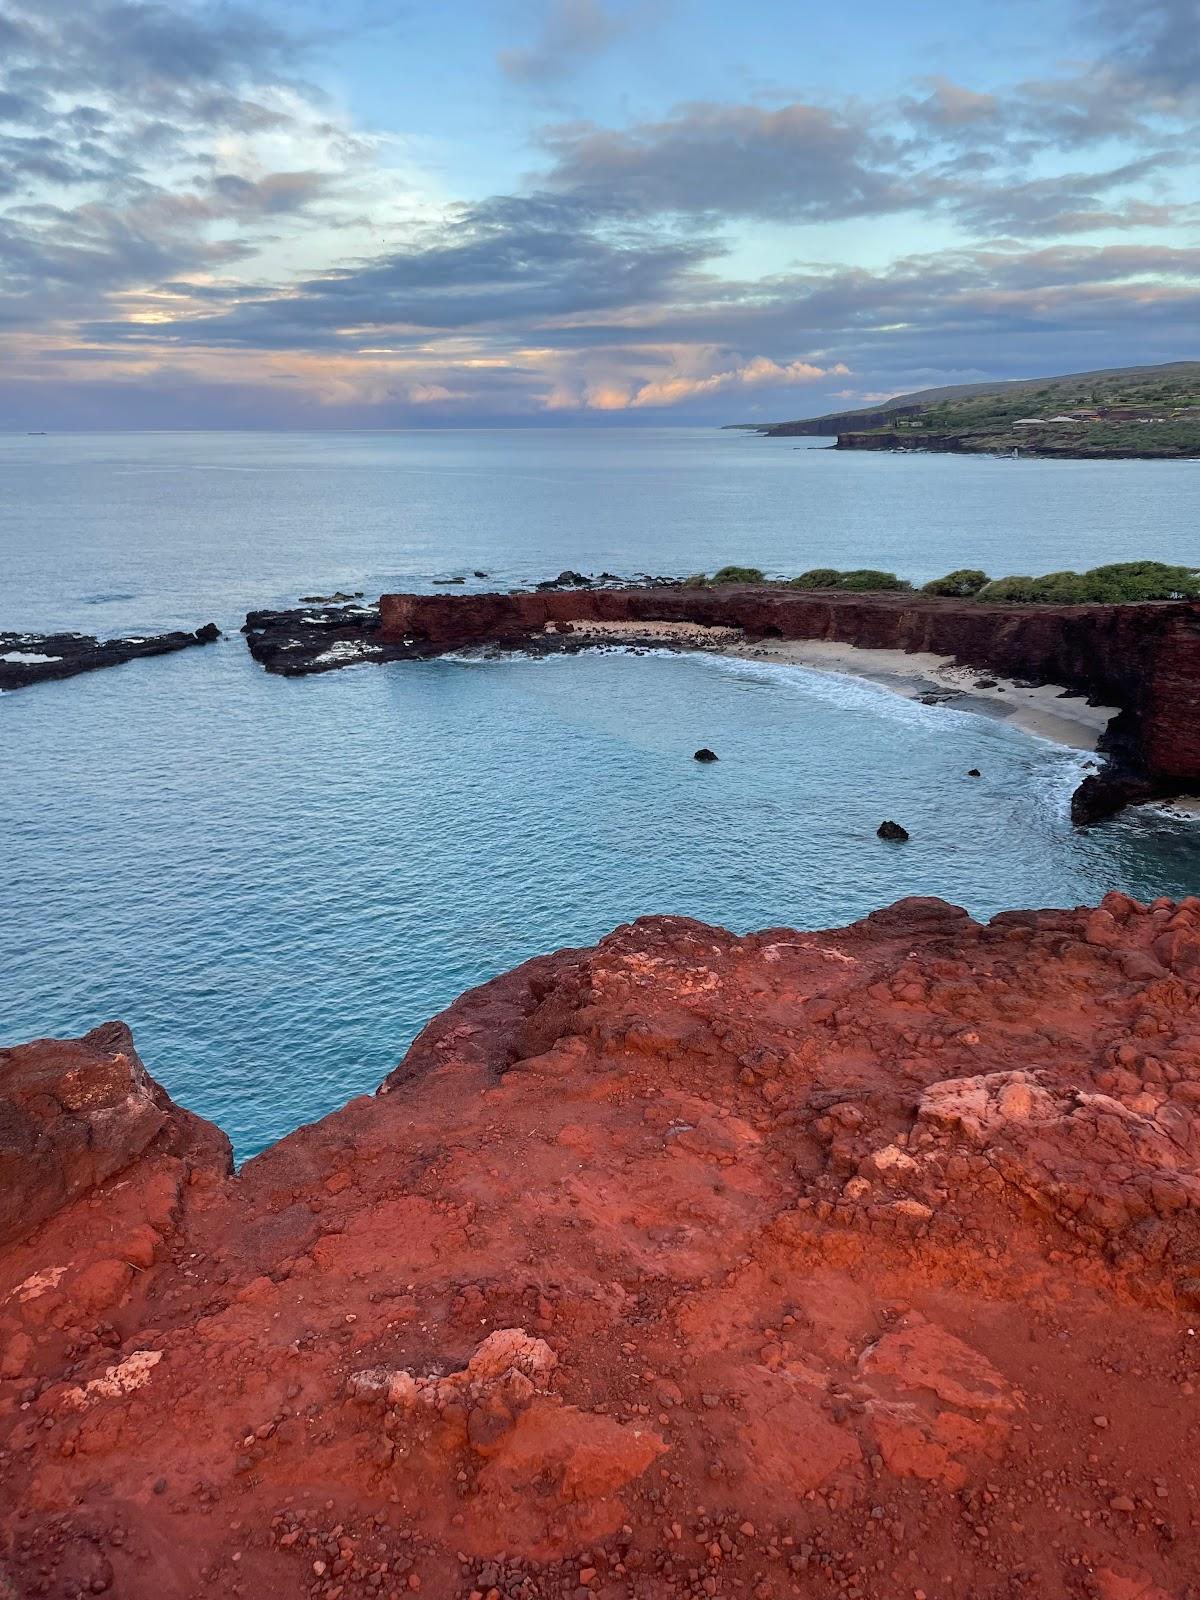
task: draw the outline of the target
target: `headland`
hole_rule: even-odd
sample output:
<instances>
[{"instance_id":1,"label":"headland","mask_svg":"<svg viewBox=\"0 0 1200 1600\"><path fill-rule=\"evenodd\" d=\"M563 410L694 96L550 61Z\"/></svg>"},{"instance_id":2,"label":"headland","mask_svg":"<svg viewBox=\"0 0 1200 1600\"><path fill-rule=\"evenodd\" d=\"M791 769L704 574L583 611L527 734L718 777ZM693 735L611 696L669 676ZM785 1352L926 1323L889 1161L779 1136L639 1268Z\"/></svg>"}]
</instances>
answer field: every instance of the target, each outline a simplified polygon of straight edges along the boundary
<instances>
[{"instance_id":1,"label":"headland","mask_svg":"<svg viewBox=\"0 0 1200 1600\"><path fill-rule=\"evenodd\" d=\"M811 418L760 425L736 425L769 437L836 436L836 450L1013 455L1023 458L1107 460L1175 460L1200 458L1200 362L1182 361L1153 366L1112 369L1027 380L972 383L902 394L880 404Z\"/></svg>"},{"instance_id":2,"label":"headland","mask_svg":"<svg viewBox=\"0 0 1200 1600\"><path fill-rule=\"evenodd\" d=\"M1047 1600L1186 1600L1200 1565L1194 1475L1200 1260L1200 900L1144 905L1113 893L1096 909L1004 913L984 927L942 901L910 900L829 933L774 929L742 938L688 919L645 918L589 948L541 957L466 995L430 1024L378 1091L291 1135L232 1175L225 1137L169 1102L120 1025L0 1053L0 1582L4 1594L186 1600L201 1594L502 1600L792 1600L1036 1594Z\"/></svg>"}]
</instances>

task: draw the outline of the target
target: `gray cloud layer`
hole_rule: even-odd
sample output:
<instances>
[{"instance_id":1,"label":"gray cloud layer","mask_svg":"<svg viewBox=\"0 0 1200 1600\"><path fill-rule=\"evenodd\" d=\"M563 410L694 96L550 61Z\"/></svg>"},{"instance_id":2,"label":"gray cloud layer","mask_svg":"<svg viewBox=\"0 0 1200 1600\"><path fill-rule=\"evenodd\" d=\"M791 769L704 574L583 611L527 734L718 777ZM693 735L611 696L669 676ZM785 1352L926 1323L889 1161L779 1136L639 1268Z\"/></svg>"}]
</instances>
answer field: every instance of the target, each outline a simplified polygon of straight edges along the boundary
<instances>
[{"instance_id":1,"label":"gray cloud layer","mask_svg":"<svg viewBox=\"0 0 1200 1600\"><path fill-rule=\"evenodd\" d=\"M538 37L532 45L504 50L500 54L499 63L503 72L517 82L545 85L558 80L617 41L637 24L640 10L621 12L598 0L551 0Z\"/></svg>"},{"instance_id":2,"label":"gray cloud layer","mask_svg":"<svg viewBox=\"0 0 1200 1600\"><path fill-rule=\"evenodd\" d=\"M288 229L319 231L346 206L367 153L302 82L299 43L241 8L142 1L0 0L0 332L56 335L54 382L76 405L88 382L113 384L118 397L164 393L172 382L209 394L194 365L202 358L243 364L226 381L261 392L254 357L361 361L364 415L409 403L489 415L562 404L641 404L638 394L715 396L730 382L784 383L847 362L872 391L986 371L997 375L1185 354L1184 331L1200 325L1200 251L1189 243L1200 209L1174 191L1194 152L1197 87L1196 0L1079 0L1096 29L1089 61L1061 78L1026 82L1002 95L932 78L889 106L694 102L622 129L575 123L544 130L545 169L536 189L457 208L371 258L263 282L260 253ZM963 242L871 270L845 265L799 266L752 282L722 276L738 224L806 229L884 217L930 223ZM541 35L501 63L512 81L544 86L619 38L637 14L589 0L553 0ZM218 153L226 134L322 154L320 162L234 170ZM375 376L385 353L414 365L395 389ZM132 318L122 296L155 296L153 317Z\"/></svg>"}]
</instances>

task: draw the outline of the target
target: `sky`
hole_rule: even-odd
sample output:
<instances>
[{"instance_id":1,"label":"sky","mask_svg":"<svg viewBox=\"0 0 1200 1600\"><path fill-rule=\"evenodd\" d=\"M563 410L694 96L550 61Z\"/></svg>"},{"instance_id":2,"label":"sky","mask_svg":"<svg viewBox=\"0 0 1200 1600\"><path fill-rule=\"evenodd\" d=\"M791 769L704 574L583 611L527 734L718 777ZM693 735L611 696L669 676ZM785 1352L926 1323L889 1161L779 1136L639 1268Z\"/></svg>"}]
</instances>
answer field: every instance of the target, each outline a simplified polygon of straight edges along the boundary
<instances>
[{"instance_id":1,"label":"sky","mask_svg":"<svg viewBox=\"0 0 1200 1600\"><path fill-rule=\"evenodd\" d=\"M1196 358L1200 347L1200 0L760 0L734 7L725 0L340 0L248 0L0 0L0 426L7 429L712 424L817 415L925 386Z\"/></svg>"}]
</instances>

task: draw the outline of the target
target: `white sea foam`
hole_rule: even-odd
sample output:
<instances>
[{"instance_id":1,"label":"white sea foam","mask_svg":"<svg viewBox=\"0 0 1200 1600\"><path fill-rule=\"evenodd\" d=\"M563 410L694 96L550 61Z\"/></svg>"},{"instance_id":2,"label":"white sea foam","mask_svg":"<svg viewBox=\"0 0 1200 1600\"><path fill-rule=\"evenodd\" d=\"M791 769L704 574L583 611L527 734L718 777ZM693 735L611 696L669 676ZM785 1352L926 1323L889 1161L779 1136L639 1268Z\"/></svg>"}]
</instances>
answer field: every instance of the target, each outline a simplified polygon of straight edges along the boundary
<instances>
[{"instance_id":1,"label":"white sea foam","mask_svg":"<svg viewBox=\"0 0 1200 1600\"><path fill-rule=\"evenodd\" d=\"M333 644L314 659L314 664L368 660L378 655L382 649L378 645L351 640L341 640Z\"/></svg>"}]
</instances>

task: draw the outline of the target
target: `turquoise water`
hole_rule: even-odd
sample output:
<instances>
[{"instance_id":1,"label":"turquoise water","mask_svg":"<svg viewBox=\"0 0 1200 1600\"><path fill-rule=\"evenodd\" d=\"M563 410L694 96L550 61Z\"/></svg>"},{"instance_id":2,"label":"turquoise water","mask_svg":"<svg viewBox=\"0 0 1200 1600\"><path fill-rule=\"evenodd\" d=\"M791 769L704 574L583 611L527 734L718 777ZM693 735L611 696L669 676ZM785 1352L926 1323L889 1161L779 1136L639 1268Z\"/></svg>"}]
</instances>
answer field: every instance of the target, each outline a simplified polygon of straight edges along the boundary
<instances>
[{"instance_id":1,"label":"turquoise water","mask_svg":"<svg viewBox=\"0 0 1200 1600\"><path fill-rule=\"evenodd\" d=\"M1079 904L1117 886L1142 896L1200 889L1200 830L1150 810L1082 835L1068 827L1066 805L1085 758L976 715L919 705L870 684L777 665L650 653L366 666L290 683L261 673L235 633L214 647L0 696L0 900L4 921L0 1041L79 1032L114 1015L129 1021L150 1068L180 1100L229 1129L241 1157L380 1081L427 1019L465 988L548 948L591 941L624 919L651 912L683 912L736 927L839 924L906 893L938 893L982 916L1012 905ZM515 582L571 566L678 571L742 557L776 569L877 561L919 576L969 560L1001 569L1085 565L1130 552L1185 559L1196 474L1185 466L1017 464L895 457L822 459L742 435L507 434L321 438L174 436L0 441L2 626L74 625L101 632L217 621L234 629L246 608L338 584L370 591L479 565ZM873 837L882 816L903 820L913 840L892 848ZM691 761L700 743L721 754L713 767ZM1059 524L1079 510L1069 554Z\"/></svg>"}]
</instances>

